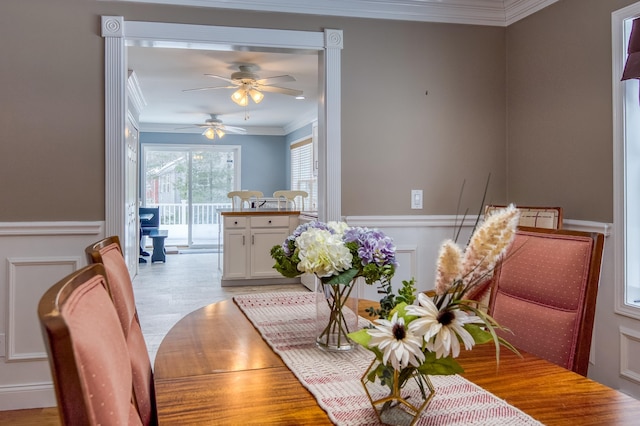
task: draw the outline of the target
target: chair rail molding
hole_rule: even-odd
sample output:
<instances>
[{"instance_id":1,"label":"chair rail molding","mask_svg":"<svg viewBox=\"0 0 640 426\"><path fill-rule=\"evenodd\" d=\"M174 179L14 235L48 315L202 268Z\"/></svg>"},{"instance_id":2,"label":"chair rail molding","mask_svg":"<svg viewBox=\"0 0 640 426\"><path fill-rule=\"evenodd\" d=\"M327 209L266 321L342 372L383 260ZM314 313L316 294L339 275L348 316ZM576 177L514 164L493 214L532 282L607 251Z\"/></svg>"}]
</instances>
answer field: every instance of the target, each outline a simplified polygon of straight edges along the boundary
<instances>
[{"instance_id":1,"label":"chair rail molding","mask_svg":"<svg viewBox=\"0 0 640 426\"><path fill-rule=\"evenodd\" d=\"M34 235L38 236L47 235L99 235L104 233L104 222L100 221L88 222L62 221L58 222L0 222L0 236L25 236Z\"/></svg>"}]
</instances>

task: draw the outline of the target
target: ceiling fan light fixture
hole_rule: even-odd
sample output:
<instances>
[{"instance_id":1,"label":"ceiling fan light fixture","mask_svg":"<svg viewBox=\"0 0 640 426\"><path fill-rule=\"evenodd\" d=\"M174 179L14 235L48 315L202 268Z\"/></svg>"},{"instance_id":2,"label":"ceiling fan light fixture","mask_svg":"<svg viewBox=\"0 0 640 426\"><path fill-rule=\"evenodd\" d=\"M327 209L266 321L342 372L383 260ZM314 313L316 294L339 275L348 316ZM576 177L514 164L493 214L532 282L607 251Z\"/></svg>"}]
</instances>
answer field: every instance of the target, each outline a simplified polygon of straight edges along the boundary
<instances>
[{"instance_id":1,"label":"ceiling fan light fixture","mask_svg":"<svg viewBox=\"0 0 640 426\"><path fill-rule=\"evenodd\" d=\"M261 92L255 89L252 89L248 92L252 99L256 104L258 104L263 100L264 96L265 95Z\"/></svg>"},{"instance_id":2,"label":"ceiling fan light fixture","mask_svg":"<svg viewBox=\"0 0 640 426\"><path fill-rule=\"evenodd\" d=\"M237 90L231 95L231 99L237 104L244 107L248 105L249 101L247 93L243 88L241 88Z\"/></svg>"},{"instance_id":3,"label":"ceiling fan light fixture","mask_svg":"<svg viewBox=\"0 0 640 426\"><path fill-rule=\"evenodd\" d=\"M216 134L215 130L211 127L208 127L203 133L204 136L209 139L212 140L214 139Z\"/></svg>"},{"instance_id":4,"label":"ceiling fan light fixture","mask_svg":"<svg viewBox=\"0 0 640 426\"><path fill-rule=\"evenodd\" d=\"M219 138L222 138L225 134L225 133L222 129L218 128L215 131L215 132Z\"/></svg>"}]
</instances>

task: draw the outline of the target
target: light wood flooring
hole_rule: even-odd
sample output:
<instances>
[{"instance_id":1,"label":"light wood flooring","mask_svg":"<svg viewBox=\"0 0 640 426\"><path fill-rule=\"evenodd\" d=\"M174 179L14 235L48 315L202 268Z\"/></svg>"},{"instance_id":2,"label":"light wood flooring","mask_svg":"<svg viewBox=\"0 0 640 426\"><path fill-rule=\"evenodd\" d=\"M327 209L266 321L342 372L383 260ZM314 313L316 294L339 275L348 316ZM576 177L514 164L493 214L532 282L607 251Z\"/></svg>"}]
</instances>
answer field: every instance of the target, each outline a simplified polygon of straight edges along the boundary
<instances>
[{"instance_id":1,"label":"light wood flooring","mask_svg":"<svg viewBox=\"0 0 640 426\"><path fill-rule=\"evenodd\" d=\"M221 273L218 269L217 253L189 253L187 254L168 254L166 263L139 264L139 273L133 282L139 318L152 363L163 337L176 322L188 313L214 302L229 299L236 295L271 291L306 290L301 284L259 286L221 287L220 283ZM60 426L56 407L23 410L0 411L0 425L23 426Z\"/></svg>"}]
</instances>

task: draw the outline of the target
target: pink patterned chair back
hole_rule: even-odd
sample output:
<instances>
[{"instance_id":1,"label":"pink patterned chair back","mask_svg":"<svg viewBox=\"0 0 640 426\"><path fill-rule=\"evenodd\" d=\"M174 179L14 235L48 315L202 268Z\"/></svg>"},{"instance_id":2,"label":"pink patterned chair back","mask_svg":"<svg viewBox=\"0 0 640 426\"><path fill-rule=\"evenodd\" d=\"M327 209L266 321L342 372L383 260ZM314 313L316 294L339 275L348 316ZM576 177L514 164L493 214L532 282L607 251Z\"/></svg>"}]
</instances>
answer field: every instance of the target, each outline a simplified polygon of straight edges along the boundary
<instances>
[{"instance_id":1,"label":"pink patterned chair back","mask_svg":"<svg viewBox=\"0 0 640 426\"><path fill-rule=\"evenodd\" d=\"M520 228L516 234L515 240L502 262L495 270L492 286L489 311L500 324L510 329L514 334L503 333L503 337L519 349L586 376L587 372L604 239L603 234L572 231Z\"/></svg>"},{"instance_id":2,"label":"pink patterned chair back","mask_svg":"<svg viewBox=\"0 0 640 426\"><path fill-rule=\"evenodd\" d=\"M110 292L125 336L131 362L131 369L133 376L134 393L135 401L144 425L157 425L157 417L154 386L152 369L147 348L140 325L135 302L133 287L124 257L122 253L118 236L112 236L99 241L85 249L90 262L102 263L106 270Z\"/></svg>"},{"instance_id":3,"label":"pink patterned chair back","mask_svg":"<svg viewBox=\"0 0 640 426\"><path fill-rule=\"evenodd\" d=\"M127 346L118 317L107 288L106 275L103 265L90 265L71 274L54 285L41 297L38 307L38 314L49 359L62 425L88 425L111 424L138 425L142 424L132 396L132 377Z\"/></svg>"}]
</instances>

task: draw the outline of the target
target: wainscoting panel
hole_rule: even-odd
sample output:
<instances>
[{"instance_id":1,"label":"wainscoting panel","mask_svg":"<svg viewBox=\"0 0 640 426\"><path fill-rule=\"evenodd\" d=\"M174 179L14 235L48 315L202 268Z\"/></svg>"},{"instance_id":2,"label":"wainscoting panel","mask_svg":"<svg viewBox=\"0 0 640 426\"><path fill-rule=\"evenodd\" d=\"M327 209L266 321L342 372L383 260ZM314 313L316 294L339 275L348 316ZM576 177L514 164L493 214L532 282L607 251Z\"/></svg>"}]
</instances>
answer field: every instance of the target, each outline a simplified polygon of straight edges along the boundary
<instances>
[{"instance_id":1,"label":"wainscoting panel","mask_svg":"<svg viewBox=\"0 0 640 426\"><path fill-rule=\"evenodd\" d=\"M624 327L620 327L620 375L636 383L640 384L640 357L637 355L640 354L640 332Z\"/></svg>"},{"instance_id":2,"label":"wainscoting panel","mask_svg":"<svg viewBox=\"0 0 640 426\"><path fill-rule=\"evenodd\" d=\"M396 272L392 281L392 288L397 294L397 290L402 287L402 280L409 280L416 275L416 262L417 254L416 256L417 246L415 245L402 245L398 246L396 243L396 258L398 262L403 267L399 267ZM378 293L378 284L367 285L363 280L360 287L360 298L377 301L383 296Z\"/></svg>"},{"instance_id":3,"label":"wainscoting panel","mask_svg":"<svg viewBox=\"0 0 640 426\"><path fill-rule=\"evenodd\" d=\"M395 275L392 281L392 285L395 291L402 286L402 280L416 279L416 288L420 291L432 289L434 285L436 263L441 243L447 239L453 239L456 231L460 225L455 215L451 216L346 216L345 221L351 226L359 226L379 229L392 238L397 248L397 259L399 264ZM468 220L463 224L458 243L465 246L474 225L475 220ZM376 300L380 299L374 288L365 288L364 297Z\"/></svg>"},{"instance_id":4,"label":"wainscoting panel","mask_svg":"<svg viewBox=\"0 0 640 426\"><path fill-rule=\"evenodd\" d=\"M75 270L87 264L84 248L104 237L104 222L94 222L22 222L0 223L0 336L4 336L4 347L0 348L0 410L55 406L55 397L47 357L37 316L37 306L41 296L50 286Z\"/></svg>"},{"instance_id":5,"label":"wainscoting panel","mask_svg":"<svg viewBox=\"0 0 640 426\"><path fill-rule=\"evenodd\" d=\"M51 277L63 277L78 269L81 263L81 256L74 257L12 258L7 259L9 268L8 275L9 294L7 310L8 324L6 335L7 348L6 355L6 361L32 360L47 360L47 355L41 335L39 322L36 315L39 299L33 296L42 294L53 284Z\"/></svg>"}]
</instances>

